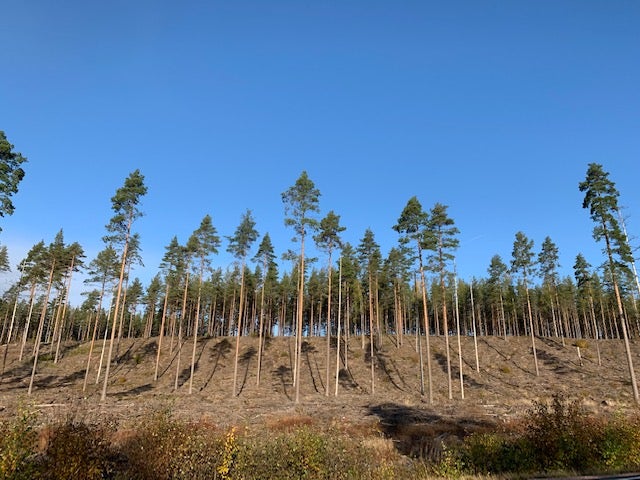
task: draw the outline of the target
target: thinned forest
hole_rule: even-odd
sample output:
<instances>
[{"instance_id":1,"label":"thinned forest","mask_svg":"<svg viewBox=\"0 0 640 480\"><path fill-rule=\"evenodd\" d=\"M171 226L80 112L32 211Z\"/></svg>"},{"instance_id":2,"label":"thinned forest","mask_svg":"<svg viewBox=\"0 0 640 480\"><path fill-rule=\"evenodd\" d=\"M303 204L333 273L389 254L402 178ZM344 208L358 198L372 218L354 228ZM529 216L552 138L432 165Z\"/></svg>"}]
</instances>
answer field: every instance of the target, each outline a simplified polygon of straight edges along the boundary
<instances>
[{"instance_id":1,"label":"thinned forest","mask_svg":"<svg viewBox=\"0 0 640 480\"><path fill-rule=\"evenodd\" d=\"M496 419L513 418L542 399L564 395L578 399L595 412L621 408L633 411L640 402L634 364L639 362L640 313L637 304L640 288L632 249L618 202L620 194L602 165L591 164L578 188L584 195L582 207L593 221L593 240L601 245L604 263L593 267L582 254L576 255L572 277L559 277L558 246L547 236L538 251L524 232L515 233L511 258L491 257L486 277L467 281L456 276L455 261L459 232L445 205L438 203L425 210L417 197L410 197L392 229L398 233L398 244L384 256L370 228L356 246L342 240L343 225L337 212L320 213L318 189L305 171L282 196L285 225L291 229L298 247L279 258L268 232L260 236L250 209L243 214L235 231L224 237L235 260L230 266L213 266L223 240L208 214L183 245L174 236L166 247L160 269L147 286L134 276L141 261L140 237L136 230L147 188L142 172L133 170L111 199L113 215L106 225L103 250L88 260L80 243L67 243L61 230L50 243L38 242L18 264L19 280L4 293L0 303L0 412L13 417L28 403L53 417L76 414L117 415L122 419L147 418L150 412L169 407L190 419L230 426L256 421L267 425L320 423L324 429L377 419L375 430L391 438L400 453L421 456L436 449L439 462L447 434L460 438L496 425ZM25 173L20 166L27 159L14 152L2 133L5 182L2 186L3 216L13 214L11 199ZM69 303L71 289L82 288L85 301L78 306ZM310 244L326 255L318 263L307 258ZM10 271L7 248L1 246L1 271ZM549 411L537 404L541 417L544 421ZM554 408L566 412L558 400ZM77 282L81 270L86 280Z\"/></svg>"},{"instance_id":2,"label":"thinned forest","mask_svg":"<svg viewBox=\"0 0 640 480\"><path fill-rule=\"evenodd\" d=\"M282 257L292 265L289 271L277 263L275 249L267 232L260 238L249 209L228 239L228 251L238 260L228 267L211 267L222 241L208 214L183 246L175 236L166 247L160 270L146 287L133 274L140 261L140 237L134 230L147 189L141 171L133 171L111 199L114 215L106 225L105 246L94 259L86 259L81 245L64 241L62 229L49 245L39 241L17 265L21 277L4 295L0 304L2 359L1 376L6 376L8 351L17 351L17 361L31 364L27 393L32 394L40 357L46 353L56 365L70 343L87 344L84 391L93 376L102 380L101 401L108 396L111 367L124 339L156 339L153 383L169 360L175 358L175 390L183 367L188 369L188 392L193 393L199 339L233 338L234 374L230 397L239 396L238 378L245 337L256 337L256 379L260 382L265 341L279 337L295 338L290 381L294 388L293 401L298 403L304 341L314 337L325 338L324 394L336 394L338 377L349 366L346 345L358 338L370 359L369 392L376 393L376 356L383 338L392 338L396 347L413 341L419 358L419 391L429 403L434 403L432 336L444 338L443 364L447 375L447 397L452 400L454 388L465 396L460 338L473 339L476 356L474 368L479 369L477 341L484 337L529 337L532 372L539 376L538 342L550 338L569 346L591 341L600 365L600 341L615 340L624 343L631 390L635 401L640 403L630 342L640 334L640 314L636 303L640 290L632 250L618 205L619 193L601 165L589 164L586 179L577 186L584 194L584 205L594 222L594 241L602 242L605 264L595 269L580 253L575 259L573 278L558 276L558 249L548 236L538 252L524 232L516 232L511 259L504 259L497 255L490 259L487 277L470 282L457 278L454 265L458 230L445 205L438 203L426 211L416 197L410 198L392 228L399 233L399 243L383 258L373 231L367 230L357 246L341 241L340 216L331 211L321 218L318 199L321 194L305 171L282 196L286 224L294 233L300 249ZM68 295L79 270L86 272L82 306L69 305ZM305 262L305 246L311 242L327 256L324 264ZM4 269L8 271L7 252L3 246Z\"/></svg>"}]
</instances>

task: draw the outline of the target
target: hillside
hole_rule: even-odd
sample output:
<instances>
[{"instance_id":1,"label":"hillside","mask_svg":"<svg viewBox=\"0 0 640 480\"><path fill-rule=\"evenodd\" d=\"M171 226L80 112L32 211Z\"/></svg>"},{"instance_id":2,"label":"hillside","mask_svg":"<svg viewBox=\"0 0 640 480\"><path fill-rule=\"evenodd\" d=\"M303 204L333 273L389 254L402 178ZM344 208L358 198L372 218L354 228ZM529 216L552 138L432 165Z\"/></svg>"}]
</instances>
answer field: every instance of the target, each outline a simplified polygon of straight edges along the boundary
<instances>
[{"instance_id":1,"label":"hillside","mask_svg":"<svg viewBox=\"0 0 640 480\"><path fill-rule=\"evenodd\" d=\"M43 346L32 395L26 396L32 365L30 360L17 362L19 346L10 344L0 387L0 416L13 416L23 405L41 412L43 420L71 415L85 419L108 418L121 422L134 421L158 409L170 409L176 416L221 425L256 426L296 418L321 425L376 424L386 427L402 424L448 423L466 427L502 421L522 414L537 400L547 400L557 393L581 400L586 408L595 412L610 412L634 408L622 341L599 341L603 366L598 366L595 342L591 340L581 351L582 364L570 339L564 347L559 339L538 338L537 343L540 375L536 378L529 338L511 338L480 337L477 342L480 369L477 373L473 338L462 338L464 389L465 398L461 399L456 338L451 338L453 400L448 399L443 337L431 337L433 404L429 405L427 396L420 395L419 357L415 349L415 338L406 337L403 346L397 348L392 337L385 337L377 356L375 394L370 394L371 382L368 349L362 350L360 338L351 338L348 359L348 371L341 371L338 396L334 396L335 369L331 374L330 396L325 396L326 342L324 338L308 338L303 349L300 403L296 404L291 380L294 346L294 338L269 338L265 348L260 386L256 386L257 338L241 338L241 358L238 370L238 397L231 395L234 367L235 338L202 339L196 348L197 364L192 395L187 393L192 343L188 341L182 348L177 392L174 388L177 366L177 348L169 358L169 340L164 341L159 380L153 383L157 340L125 339L120 343L118 361L112 365L107 402L103 405L99 402L102 383L95 383L97 365L100 358L100 345L95 348L92 358L90 380L85 394L82 390L89 344L66 345L56 365L49 354L50 346ZM636 341L632 346L635 359L640 366L640 347ZM331 365L335 365L335 352L332 348Z\"/></svg>"}]
</instances>

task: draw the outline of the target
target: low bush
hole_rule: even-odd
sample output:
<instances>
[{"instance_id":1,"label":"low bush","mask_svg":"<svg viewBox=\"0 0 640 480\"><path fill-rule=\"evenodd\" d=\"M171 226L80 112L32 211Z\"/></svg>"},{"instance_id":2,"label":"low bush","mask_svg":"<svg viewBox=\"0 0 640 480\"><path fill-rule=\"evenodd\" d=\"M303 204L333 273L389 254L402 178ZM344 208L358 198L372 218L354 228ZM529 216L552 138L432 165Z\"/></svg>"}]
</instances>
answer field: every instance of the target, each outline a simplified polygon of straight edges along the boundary
<instances>
[{"instance_id":1,"label":"low bush","mask_svg":"<svg viewBox=\"0 0 640 480\"><path fill-rule=\"evenodd\" d=\"M619 417L607 418L588 415L578 401L571 401L557 394L550 403L536 402L521 422L511 424L500 431L472 435L465 440L462 447L461 456L464 467L468 472L489 474L511 472L525 473L574 472L583 474L634 471L640 468L640 417Z\"/></svg>"},{"instance_id":2,"label":"low bush","mask_svg":"<svg viewBox=\"0 0 640 480\"><path fill-rule=\"evenodd\" d=\"M42 449L38 463L39 478L46 480L66 479L73 480L82 478L88 480L105 478L116 470L116 458L111 448L110 439L114 430L112 426L101 424L92 424L72 420L68 420L42 430L40 436L40 448Z\"/></svg>"},{"instance_id":3,"label":"low bush","mask_svg":"<svg viewBox=\"0 0 640 480\"><path fill-rule=\"evenodd\" d=\"M122 478L134 480L155 479L206 479L213 478L221 460L224 440L214 427L205 423L196 424L177 420L167 411L162 411L144 420L114 446L124 461Z\"/></svg>"},{"instance_id":4,"label":"low bush","mask_svg":"<svg viewBox=\"0 0 640 480\"><path fill-rule=\"evenodd\" d=\"M13 419L9 421L4 421L0 423L0 479L30 479L34 477L35 466L33 462L33 457L36 453L37 439L37 431L35 427L35 415L21 408L17 416Z\"/></svg>"},{"instance_id":5,"label":"low bush","mask_svg":"<svg viewBox=\"0 0 640 480\"><path fill-rule=\"evenodd\" d=\"M609 473L640 470L640 416L622 416L600 417L587 414L577 403L556 395L550 403L536 403L523 418L493 430L485 429L443 446L439 455L413 458L400 454L397 444L369 424L352 431L347 428L330 428L308 421L308 417L293 417L290 422L282 419L252 431L236 429L223 430L207 423L195 423L178 420L168 411L157 413L125 429L108 423L96 424L73 419L64 420L38 429L35 415L23 411L13 419L0 423L0 479L28 479L109 478L114 480L177 479L358 479L459 478L485 476L525 476L554 473Z\"/></svg>"}]
</instances>

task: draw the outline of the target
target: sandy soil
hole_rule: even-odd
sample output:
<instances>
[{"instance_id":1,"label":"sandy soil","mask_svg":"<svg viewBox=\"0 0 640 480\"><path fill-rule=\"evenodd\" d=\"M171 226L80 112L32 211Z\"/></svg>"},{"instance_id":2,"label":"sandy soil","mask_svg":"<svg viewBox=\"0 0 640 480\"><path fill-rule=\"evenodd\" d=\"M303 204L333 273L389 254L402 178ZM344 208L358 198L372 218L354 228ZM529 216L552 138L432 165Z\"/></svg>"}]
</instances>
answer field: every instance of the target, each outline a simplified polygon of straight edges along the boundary
<instances>
[{"instance_id":1,"label":"sandy soil","mask_svg":"<svg viewBox=\"0 0 640 480\"><path fill-rule=\"evenodd\" d=\"M1 355L7 354L0 385L0 417L11 417L23 406L40 412L43 422L70 416L86 419L108 419L123 423L138 420L160 409L170 409L175 416L196 421L207 421L223 427L231 425L248 426L267 425L295 417L330 427L364 424L394 425L454 422L464 428L501 422L522 414L536 401L544 401L559 393L581 401L587 409L596 412L611 412L635 409L623 344L619 341L589 341L580 356L572 340L538 338L536 347L540 375L536 376L530 338L479 337L477 343L478 371L474 338L462 338L462 373L464 393L462 397L457 339L450 337L452 381L452 400L449 396L444 337L430 337L433 402L429 402L426 357L424 363L425 395L420 394L420 361L414 338L406 337L402 346L397 347L393 337L384 337L376 356L374 394L372 388L368 343L363 350L360 338L351 338L348 353L348 368L340 372L337 397L335 393L335 344L330 353L330 394L326 397L326 339L320 338L306 339L302 354L300 401L296 404L292 376L294 338L269 338L265 348L260 382L257 386L257 338L241 338L236 394L232 394L235 350L235 338L202 339L197 345L193 392L189 394L190 361L194 342L188 339L179 355L175 344L171 355L169 338L163 340L158 381L153 381L158 339L122 339L118 348L116 362L112 363L106 403L100 403L101 381L95 383L102 345L96 345L92 355L87 390L83 391L89 344L70 344L62 346L60 359L54 364L49 344L42 347L32 394L26 395L34 361L27 354L22 362L18 362L19 345L0 346ZM640 343L632 343L634 361L640 366ZM603 363L598 365L597 346Z\"/></svg>"}]
</instances>

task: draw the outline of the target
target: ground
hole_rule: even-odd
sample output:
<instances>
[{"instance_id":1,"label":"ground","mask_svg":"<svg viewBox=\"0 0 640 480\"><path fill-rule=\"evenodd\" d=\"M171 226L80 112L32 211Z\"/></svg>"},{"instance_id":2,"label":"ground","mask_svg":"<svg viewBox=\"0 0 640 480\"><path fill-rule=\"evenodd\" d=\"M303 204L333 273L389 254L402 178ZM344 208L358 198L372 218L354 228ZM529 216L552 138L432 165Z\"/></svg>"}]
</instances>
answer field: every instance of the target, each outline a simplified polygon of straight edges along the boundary
<instances>
[{"instance_id":1,"label":"ground","mask_svg":"<svg viewBox=\"0 0 640 480\"><path fill-rule=\"evenodd\" d=\"M616 412L636 409L623 342L615 340L586 341L578 350L575 340L555 338L536 338L539 373L536 377L531 339L527 337L485 337L461 339L464 398L461 386L457 337L450 337L452 384L449 398L444 337L430 337L432 389L432 402L429 401L425 338L420 339L424 354L424 395L420 386L420 360L415 337L404 337L402 346L397 346L395 337L386 336L379 342L375 368L375 384L372 388L368 338L364 346L360 337L351 337L347 356L348 368L340 371L338 392L335 396L335 340L330 353L329 396L325 395L326 375L326 338L306 338L303 346L299 403L295 402L292 374L295 340L291 338L273 338L266 341L259 386L257 382L258 338L240 337L240 358L237 372L236 395L232 393L236 338L202 338L197 345L193 391L189 394L190 364L194 340L187 340L179 353L176 342L163 338L158 381L153 382L158 339L121 339L111 369L106 402L101 403L102 378L95 382L103 344L96 344L91 357L87 388L82 392L90 344L69 343L61 346L58 362L54 364L55 346L43 344L31 396L27 394L33 363L32 346L27 344L23 361L18 360L20 345L0 346L5 362L0 384L0 418L12 417L22 407L40 412L43 422L70 416L93 420L103 418L123 423L134 421L161 409L168 409L179 418L210 422L222 427L267 425L295 417L326 427L377 423L389 433L400 425L447 425L461 430L479 428L508 420L522 414L536 402L549 400L557 393L579 401L591 412ZM633 360L640 366L640 343L632 342Z\"/></svg>"}]
</instances>

